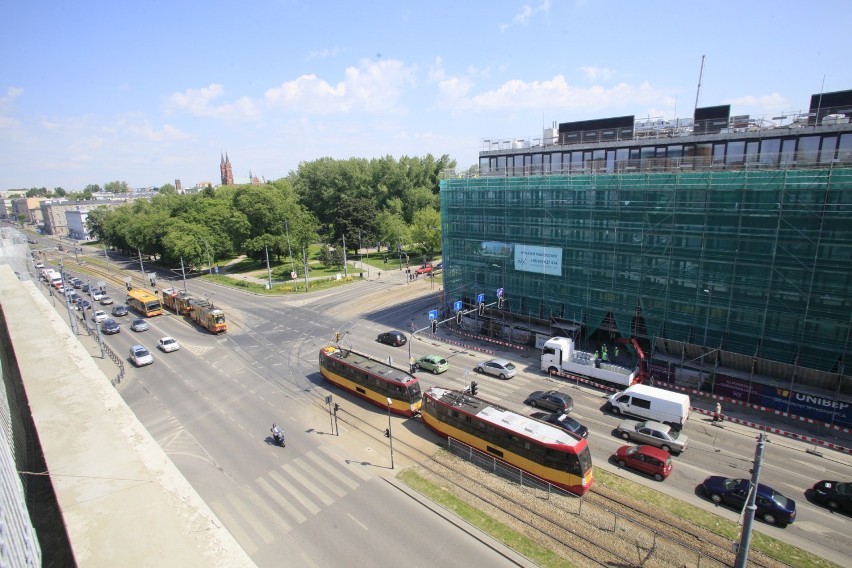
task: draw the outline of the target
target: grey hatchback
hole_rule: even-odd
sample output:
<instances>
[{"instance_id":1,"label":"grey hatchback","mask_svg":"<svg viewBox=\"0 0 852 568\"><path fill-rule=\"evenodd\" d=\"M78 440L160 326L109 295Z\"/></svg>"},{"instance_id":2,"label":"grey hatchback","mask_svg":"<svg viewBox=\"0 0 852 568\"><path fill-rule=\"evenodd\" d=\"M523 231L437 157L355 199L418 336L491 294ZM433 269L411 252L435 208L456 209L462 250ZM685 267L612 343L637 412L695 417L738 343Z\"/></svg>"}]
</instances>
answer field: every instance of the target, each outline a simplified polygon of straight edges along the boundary
<instances>
[{"instance_id":1,"label":"grey hatchback","mask_svg":"<svg viewBox=\"0 0 852 568\"><path fill-rule=\"evenodd\" d=\"M475 372L496 376L503 380L513 378L516 373L516 369L513 363L507 360L494 358L480 363L474 368Z\"/></svg>"},{"instance_id":2,"label":"grey hatchback","mask_svg":"<svg viewBox=\"0 0 852 568\"><path fill-rule=\"evenodd\" d=\"M554 390L548 391L536 391L530 394L524 403L536 407L544 408L555 412L568 413L573 409L573 400L570 395Z\"/></svg>"}]
</instances>

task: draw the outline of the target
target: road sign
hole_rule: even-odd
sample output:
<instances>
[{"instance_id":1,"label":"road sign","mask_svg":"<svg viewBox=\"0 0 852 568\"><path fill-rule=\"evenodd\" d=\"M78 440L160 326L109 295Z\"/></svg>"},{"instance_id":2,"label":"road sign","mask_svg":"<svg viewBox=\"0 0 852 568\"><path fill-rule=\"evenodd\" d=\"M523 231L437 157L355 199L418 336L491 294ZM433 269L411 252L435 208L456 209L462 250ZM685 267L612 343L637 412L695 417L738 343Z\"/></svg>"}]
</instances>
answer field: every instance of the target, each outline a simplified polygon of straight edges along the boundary
<instances>
[{"instance_id":1,"label":"road sign","mask_svg":"<svg viewBox=\"0 0 852 568\"><path fill-rule=\"evenodd\" d=\"M438 310L436 309L434 310L430 310L428 313L428 317L430 321L433 320L437 319L438 315Z\"/></svg>"},{"instance_id":2,"label":"road sign","mask_svg":"<svg viewBox=\"0 0 852 568\"><path fill-rule=\"evenodd\" d=\"M497 297L501 297L501 299L504 295L504 289L502 288L498 288L496 291L496 293Z\"/></svg>"},{"instance_id":3,"label":"road sign","mask_svg":"<svg viewBox=\"0 0 852 568\"><path fill-rule=\"evenodd\" d=\"M453 305L453 307L454 311L458 311L462 310L462 301L455 301Z\"/></svg>"},{"instance_id":4,"label":"road sign","mask_svg":"<svg viewBox=\"0 0 852 568\"><path fill-rule=\"evenodd\" d=\"M328 405L330 405L332 401L332 395L327 395L325 398L325 403Z\"/></svg>"},{"instance_id":5,"label":"road sign","mask_svg":"<svg viewBox=\"0 0 852 568\"><path fill-rule=\"evenodd\" d=\"M478 304L483 303L485 299L485 294L483 293L481 293L477 295L476 302Z\"/></svg>"},{"instance_id":6,"label":"road sign","mask_svg":"<svg viewBox=\"0 0 852 568\"><path fill-rule=\"evenodd\" d=\"M296 278L297 280L298 275L296 271L291 271L291 279L295 280Z\"/></svg>"}]
</instances>

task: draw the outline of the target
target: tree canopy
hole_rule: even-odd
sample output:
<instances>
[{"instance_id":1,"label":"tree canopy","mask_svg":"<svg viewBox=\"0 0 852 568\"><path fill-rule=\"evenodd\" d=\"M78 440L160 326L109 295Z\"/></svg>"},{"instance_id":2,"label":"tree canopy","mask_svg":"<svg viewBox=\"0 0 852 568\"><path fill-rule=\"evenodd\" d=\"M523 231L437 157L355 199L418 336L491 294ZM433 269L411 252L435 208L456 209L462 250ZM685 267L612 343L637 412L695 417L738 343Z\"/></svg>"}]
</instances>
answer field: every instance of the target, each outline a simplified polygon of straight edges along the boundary
<instances>
[{"instance_id":1,"label":"tree canopy","mask_svg":"<svg viewBox=\"0 0 852 568\"><path fill-rule=\"evenodd\" d=\"M327 158L303 163L286 178L267 183L225 186L192 194L177 194L169 183L161 187L158 195L150 199L138 200L112 208L100 207L88 213L88 227L94 235L120 250L157 256L170 263L182 262L191 267L198 267L220 258L243 254L262 260L264 254L283 256L292 251L297 258L301 248L321 240L333 250L346 248L353 250L379 243L389 248L416 246L426 252L440 249L439 180L442 170L456 166L446 155L438 159L428 155L422 158L402 157L398 161L389 156L372 160L358 159L338 160ZM104 191L123 192L128 188L126 181L104 184ZM91 184L82 192L90 195L101 188Z\"/></svg>"}]
</instances>

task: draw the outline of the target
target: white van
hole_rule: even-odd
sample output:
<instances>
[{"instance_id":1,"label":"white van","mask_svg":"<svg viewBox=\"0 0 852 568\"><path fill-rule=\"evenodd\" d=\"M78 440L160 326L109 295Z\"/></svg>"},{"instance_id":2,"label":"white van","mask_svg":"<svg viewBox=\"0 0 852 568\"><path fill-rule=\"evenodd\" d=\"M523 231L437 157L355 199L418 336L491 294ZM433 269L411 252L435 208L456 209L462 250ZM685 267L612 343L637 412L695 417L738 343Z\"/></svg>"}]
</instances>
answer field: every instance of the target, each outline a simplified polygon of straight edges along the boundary
<instances>
[{"instance_id":1,"label":"white van","mask_svg":"<svg viewBox=\"0 0 852 568\"><path fill-rule=\"evenodd\" d=\"M610 396L608 402L614 414L627 414L667 424L677 429L682 428L689 416L690 400L688 395L640 384L636 384Z\"/></svg>"}]
</instances>

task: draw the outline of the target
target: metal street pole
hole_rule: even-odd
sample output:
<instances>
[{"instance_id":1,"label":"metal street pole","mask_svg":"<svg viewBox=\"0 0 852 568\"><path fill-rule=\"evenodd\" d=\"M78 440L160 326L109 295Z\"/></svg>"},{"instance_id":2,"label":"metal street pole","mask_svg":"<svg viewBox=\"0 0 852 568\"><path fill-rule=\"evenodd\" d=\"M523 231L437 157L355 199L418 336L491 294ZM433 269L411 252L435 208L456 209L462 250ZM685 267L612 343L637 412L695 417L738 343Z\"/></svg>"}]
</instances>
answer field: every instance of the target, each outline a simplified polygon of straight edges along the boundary
<instances>
[{"instance_id":1,"label":"metal street pole","mask_svg":"<svg viewBox=\"0 0 852 568\"><path fill-rule=\"evenodd\" d=\"M291 271L295 271L294 260L293 258L289 234L289 228L287 219L285 219L285 228L287 239L288 248L288 252L291 262Z\"/></svg>"},{"instance_id":2,"label":"metal street pole","mask_svg":"<svg viewBox=\"0 0 852 568\"><path fill-rule=\"evenodd\" d=\"M391 469L394 469L393 452L393 440L391 422L391 408L392 400L389 398L387 398L388 414L388 435L390 446Z\"/></svg>"},{"instance_id":3,"label":"metal street pole","mask_svg":"<svg viewBox=\"0 0 852 568\"><path fill-rule=\"evenodd\" d=\"M308 289L309 280L308 273L308 260L304 245L302 247L302 252L304 267L303 265L304 270L305 288L307 293Z\"/></svg>"},{"instance_id":4,"label":"metal street pole","mask_svg":"<svg viewBox=\"0 0 852 568\"><path fill-rule=\"evenodd\" d=\"M346 250L345 235L342 236L343 250L344 272L344 277L348 276L347 263Z\"/></svg>"},{"instance_id":5,"label":"metal street pole","mask_svg":"<svg viewBox=\"0 0 852 568\"><path fill-rule=\"evenodd\" d=\"M762 432L759 435L755 453L750 489L747 502L743 511L743 522L739 544L735 561L735 568L744 568L746 567L751 538L752 528L756 510L756 498L760 472L765 444L766 438L766 434Z\"/></svg>"},{"instance_id":6,"label":"metal street pole","mask_svg":"<svg viewBox=\"0 0 852 568\"><path fill-rule=\"evenodd\" d=\"M142 261L141 251L137 246L137 252L139 257L140 267L142 279L142 287L145 287L146 279L143 262Z\"/></svg>"},{"instance_id":7,"label":"metal street pole","mask_svg":"<svg viewBox=\"0 0 852 568\"><path fill-rule=\"evenodd\" d=\"M182 256L180 257L181 263L181 271L183 279L184 287L184 291L186 294L187 290L187 284L186 279L185 268Z\"/></svg>"},{"instance_id":8,"label":"metal street pole","mask_svg":"<svg viewBox=\"0 0 852 568\"><path fill-rule=\"evenodd\" d=\"M270 266L268 251L268 247L265 247L266 260L268 276L268 289L271 290L272 288L271 267Z\"/></svg>"}]
</instances>

